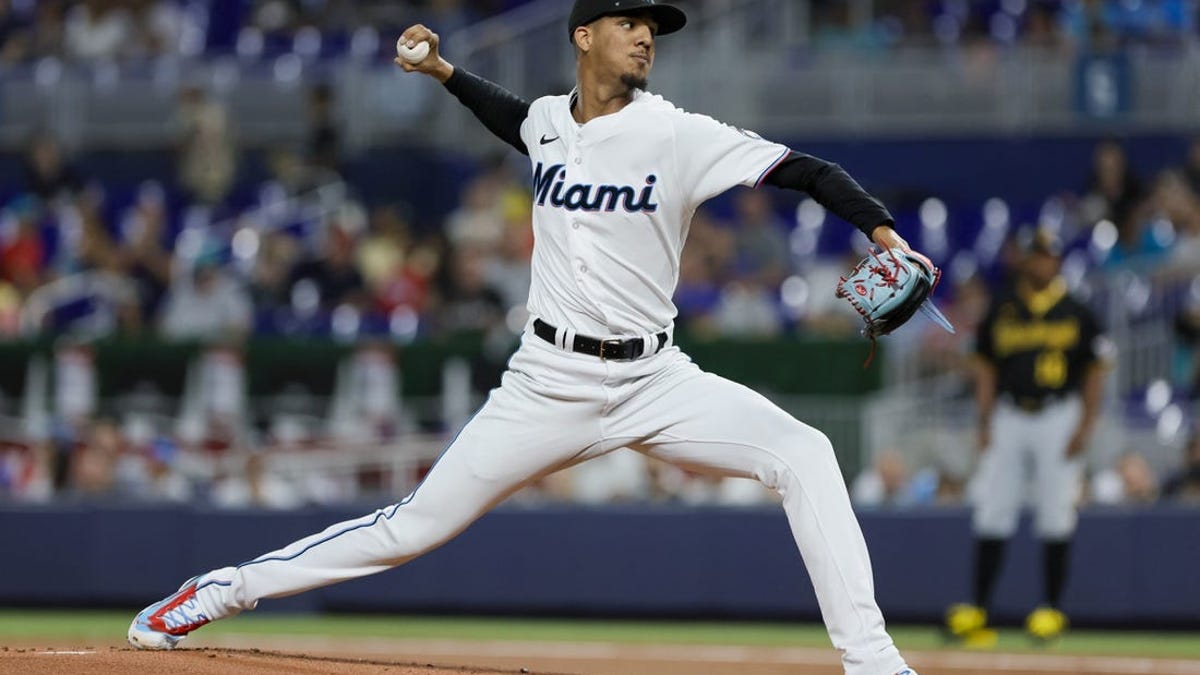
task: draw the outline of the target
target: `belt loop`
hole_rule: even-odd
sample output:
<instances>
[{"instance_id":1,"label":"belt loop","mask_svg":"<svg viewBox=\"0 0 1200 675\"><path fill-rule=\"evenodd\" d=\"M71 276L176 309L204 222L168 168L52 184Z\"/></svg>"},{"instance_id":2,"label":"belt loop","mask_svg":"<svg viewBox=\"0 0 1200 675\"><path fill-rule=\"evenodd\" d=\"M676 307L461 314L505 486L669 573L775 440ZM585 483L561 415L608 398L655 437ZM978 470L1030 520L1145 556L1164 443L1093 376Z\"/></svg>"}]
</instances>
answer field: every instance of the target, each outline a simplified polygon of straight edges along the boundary
<instances>
[{"instance_id":1,"label":"belt loop","mask_svg":"<svg viewBox=\"0 0 1200 675\"><path fill-rule=\"evenodd\" d=\"M565 345L565 341L567 329L563 327L557 327L555 335L555 345L561 349L568 349Z\"/></svg>"},{"instance_id":2,"label":"belt loop","mask_svg":"<svg viewBox=\"0 0 1200 675\"><path fill-rule=\"evenodd\" d=\"M574 351L574 346L576 335L576 331L570 328L563 328L563 346L562 348L568 351Z\"/></svg>"}]
</instances>

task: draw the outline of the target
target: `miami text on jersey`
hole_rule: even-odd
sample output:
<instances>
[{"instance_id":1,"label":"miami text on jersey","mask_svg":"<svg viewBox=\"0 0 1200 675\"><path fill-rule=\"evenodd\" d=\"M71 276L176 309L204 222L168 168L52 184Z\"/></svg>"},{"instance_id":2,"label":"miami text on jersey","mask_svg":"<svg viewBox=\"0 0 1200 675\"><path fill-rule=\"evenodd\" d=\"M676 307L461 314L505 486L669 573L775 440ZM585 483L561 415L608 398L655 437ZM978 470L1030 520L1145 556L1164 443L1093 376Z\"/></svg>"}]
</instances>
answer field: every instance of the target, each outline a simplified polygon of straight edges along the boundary
<instances>
[{"instance_id":1,"label":"miami text on jersey","mask_svg":"<svg viewBox=\"0 0 1200 675\"><path fill-rule=\"evenodd\" d=\"M552 165L546 170L540 161L534 170L534 191L535 201L538 206L545 206L548 198L551 206L569 211L614 212L619 204L628 212L655 213L659 206L651 201L657 177L652 174L646 177L644 186L639 193L638 188L631 186L576 184L566 186L566 171L563 164Z\"/></svg>"}]
</instances>

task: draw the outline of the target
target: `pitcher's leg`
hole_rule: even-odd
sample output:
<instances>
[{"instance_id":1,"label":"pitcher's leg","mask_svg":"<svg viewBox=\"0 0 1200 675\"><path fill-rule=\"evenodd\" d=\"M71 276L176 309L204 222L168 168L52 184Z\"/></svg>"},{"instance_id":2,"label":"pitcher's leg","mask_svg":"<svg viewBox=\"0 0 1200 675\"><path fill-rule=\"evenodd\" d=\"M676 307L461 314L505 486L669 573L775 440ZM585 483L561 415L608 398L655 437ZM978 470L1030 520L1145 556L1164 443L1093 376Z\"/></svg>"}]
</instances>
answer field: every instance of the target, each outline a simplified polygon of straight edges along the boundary
<instances>
[{"instance_id":1,"label":"pitcher's leg","mask_svg":"<svg viewBox=\"0 0 1200 675\"><path fill-rule=\"evenodd\" d=\"M530 466L528 475L514 473L509 481L483 479L473 473L469 462L456 453L456 445L472 442L473 435L464 433L436 464L421 485L402 501L359 518L335 524L322 531L242 564L213 571L198 579L197 596L213 620L256 607L260 599L286 596L342 581L381 572L404 563L446 542L543 468Z\"/></svg>"},{"instance_id":2,"label":"pitcher's leg","mask_svg":"<svg viewBox=\"0 0 1200 675\"><path fill-rule=\"evenodd\" d=\"M823 433L798 421L755 392L709 373L688 378L685 386L674 386L667 381L651 395L658 397L659 428L639 447L643 452L676 464L727 475L753 477L780 493L793 535L811 577L825 623L834 646L841 651L844 668L849 675L892 675L906 666L887 631L874 597L873 576L867 548L859 527L830 441Z\"/></svg>"},{"instance_id":3,"label":"pitcher's leg","mask_svg":"<svg viewBox=\"0 0 1200 675\"><path fill-rule=\"evenodd\" d=\"M215 570L198 579L197 597L211 620L254 608L260 599L286 596L329 584L376 573L404 563L444 543L528 481L541 476L572 460L599 436L593 407L581 402L544 402L518 382L524 376L508 373L503 384L449 446L417 489L403 501L357 519L346 521L240 565Z\"/></svg>"}]
</instances>

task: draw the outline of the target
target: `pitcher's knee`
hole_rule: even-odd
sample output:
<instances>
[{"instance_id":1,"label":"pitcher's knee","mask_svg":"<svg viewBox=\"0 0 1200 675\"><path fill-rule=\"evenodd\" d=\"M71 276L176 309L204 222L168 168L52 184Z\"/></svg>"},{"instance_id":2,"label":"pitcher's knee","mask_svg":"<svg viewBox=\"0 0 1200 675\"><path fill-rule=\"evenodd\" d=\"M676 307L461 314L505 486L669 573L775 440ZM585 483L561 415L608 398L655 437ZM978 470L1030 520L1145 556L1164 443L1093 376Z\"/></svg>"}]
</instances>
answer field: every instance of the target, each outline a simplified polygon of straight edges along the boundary
<instances>
[{"instance_id":1,"label":"pitcher's knee","mask_svg":"<svg viewBox=\"0 0 1200 675\"><path fill-rule=\"evenodd\" d=\"M782 445L782 455L786 463L795 467L809 467L823 466L837 468L838 464L835 448L827 435L819 430L811 427L803 426L788 435Z\"/></svg>"},{"instance_id":2,"label":"pitcher's knee","mask_svg":"<svg viewBox=\"0 0 1200 675\"><path fill-rule=\"evenodd\" d=\"M789 483L820 476L823 469L836 475L836 480L842 480L834 449L830 440L824 433L810 427L803 427L779 438L775 443L768 464L760 476L760 480L766 487L776 490L784 489Z\"/></svg>"},{"instance_id":3,"label":"pitcher's knee","mask_svg":"<svg viewBox=\"0 0 1200 675\"><path fill-rule=\"evenodd\" d=\"M406 558L423 553L440 545L452 536L454 530L442 520L431 517L405 513L400 509L393 518L388 519L377 535L382 539L389 559Z\"/></svg>"}]
</instances>

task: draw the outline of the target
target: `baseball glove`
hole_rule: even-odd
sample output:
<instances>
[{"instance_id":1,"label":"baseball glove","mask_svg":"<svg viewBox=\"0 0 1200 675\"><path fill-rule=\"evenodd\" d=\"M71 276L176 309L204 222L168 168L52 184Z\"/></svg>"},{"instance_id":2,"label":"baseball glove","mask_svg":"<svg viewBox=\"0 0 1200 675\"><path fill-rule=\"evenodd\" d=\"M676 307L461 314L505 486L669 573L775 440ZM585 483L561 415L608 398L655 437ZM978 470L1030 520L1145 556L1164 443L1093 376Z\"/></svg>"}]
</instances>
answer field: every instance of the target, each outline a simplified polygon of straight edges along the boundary
<instances>
[{"instance_id":1,"label":"baseball glove","mask_svg":"<svg viewBox=\"0 0 1200 675\"><path fill-rule=\"evenodd\" d=\"M881 254L874 251L854 268L848 276L842 277L836 289L836 296L847 300L864 319L863 335L872 341L871 359L874 353L874 342L879 336L887 335L908 321L919 309L950 333L954 333L953 326L929 299L940 278L940 270L925 257L909 251L888 250Z\"/></svg>"}]
</instances>

